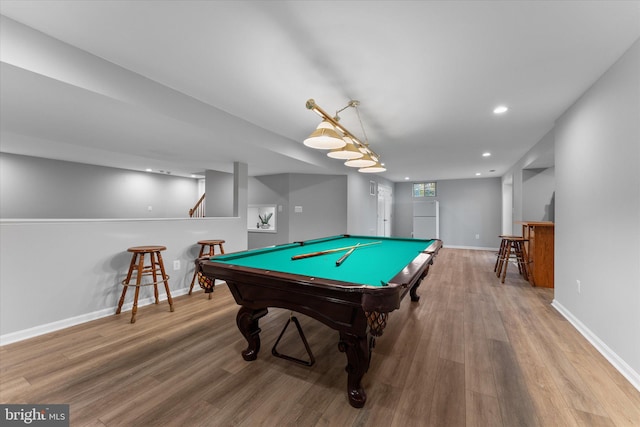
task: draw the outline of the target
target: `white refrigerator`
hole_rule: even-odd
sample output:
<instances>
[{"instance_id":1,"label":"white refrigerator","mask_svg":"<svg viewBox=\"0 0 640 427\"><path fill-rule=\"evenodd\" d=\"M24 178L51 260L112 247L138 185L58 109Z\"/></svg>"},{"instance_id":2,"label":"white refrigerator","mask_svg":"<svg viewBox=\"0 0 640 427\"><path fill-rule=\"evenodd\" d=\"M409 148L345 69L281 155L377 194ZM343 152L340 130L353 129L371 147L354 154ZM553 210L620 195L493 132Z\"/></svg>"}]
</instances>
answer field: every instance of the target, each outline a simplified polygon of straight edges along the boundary
<instances>
[{"instance_id":1,"label":"white refrigerator","mask_svg":"<svg viewBox=\"0 0 640 427\"><path fill-rule=\"evenodd\" d=\"M412 234L414 238L427 239L439 238L439 201L414 201L413 206L413 232Z\"/></svg>"}]
</instances>

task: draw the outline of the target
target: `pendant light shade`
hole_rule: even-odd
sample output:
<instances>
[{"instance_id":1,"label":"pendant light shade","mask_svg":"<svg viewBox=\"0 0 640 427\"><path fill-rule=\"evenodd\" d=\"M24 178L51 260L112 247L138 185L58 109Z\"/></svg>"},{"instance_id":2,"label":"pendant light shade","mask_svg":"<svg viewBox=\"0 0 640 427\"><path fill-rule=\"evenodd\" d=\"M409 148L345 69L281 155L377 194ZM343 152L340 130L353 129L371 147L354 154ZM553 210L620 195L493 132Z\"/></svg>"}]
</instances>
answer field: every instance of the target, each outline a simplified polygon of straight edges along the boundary
<instances>
[{"instance_id":1,"label":"pendant light shade","mask_svg":"<svg viewBox=\"0 0 640 427\"><path fill-rule=\"evenodd\" d=\"M386 171L386 168L381 164L377 161L373 166L365 167L359 169L358 171L362 173L377 173Z\"/></svg>"},{"instance_id":2,"label":"pendant light shade","mask_svg":"<svg viewBox=\"0 0 640 427\"><path fill-rule=\"evenodd\" d=\"M345 166L351 167L364 168L376 165L376 161L372 159L370 155L368 154L364 154L363 157L357 159L349 160L345 162Z\"/></svg>"},{"instance_id":3,"label":"pendant light shade","mask_svg":"<svg viewBox=\"0 0 640 427\"><path fill-rule=\"evenodd\" d=\"M364 154L359 151L356 147L352 139L345 135L343 138L346 144L343 148L331 150L327 155L327 156L332 158L339 159L349 160L361 158Z\"/></svg>"},{"instance_id":4,"label":"pendant light shade","mask_svg":"<svg viewBox=\"0 0 640 427\"><path fill-rule=\"evenodd\" d=\"M323 120L312 134L308 138L304 140L304 145L312 148L325 150L336 149L344 147L346 143L336 131L332 124L325 120Z\"/></svg>"}]
</instances>

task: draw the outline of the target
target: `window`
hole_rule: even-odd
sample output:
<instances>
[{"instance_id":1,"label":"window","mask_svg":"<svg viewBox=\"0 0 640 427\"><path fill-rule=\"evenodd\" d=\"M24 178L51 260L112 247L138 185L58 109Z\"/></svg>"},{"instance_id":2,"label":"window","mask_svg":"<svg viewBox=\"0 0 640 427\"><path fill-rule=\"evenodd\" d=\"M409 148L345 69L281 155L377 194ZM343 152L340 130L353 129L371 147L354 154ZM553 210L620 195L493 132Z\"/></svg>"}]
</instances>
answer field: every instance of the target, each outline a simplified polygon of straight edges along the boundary
<instances>
[{"instance_id":1,"label":"window","mask_svg":"<svg viewBox=\"0 0 640 427\"><path fill-rule=\"evenodd\" d=\"M436 197L436 182L426 182L424 183L413 183L413 197Z\"/></svg>"}]
</instances>

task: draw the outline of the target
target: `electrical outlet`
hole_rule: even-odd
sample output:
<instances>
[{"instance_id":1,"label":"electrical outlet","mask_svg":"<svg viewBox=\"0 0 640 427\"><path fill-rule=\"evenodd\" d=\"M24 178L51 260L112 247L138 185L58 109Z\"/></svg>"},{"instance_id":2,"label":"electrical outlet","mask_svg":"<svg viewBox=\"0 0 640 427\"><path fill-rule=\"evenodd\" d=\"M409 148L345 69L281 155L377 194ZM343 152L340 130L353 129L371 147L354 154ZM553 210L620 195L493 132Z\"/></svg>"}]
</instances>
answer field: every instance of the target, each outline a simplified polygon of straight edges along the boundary
<instances>
[{"instance_id":1,"label":"electrical outlet","mask_svg":"<svg viewBox=\"0 0 640 427\"><path fill-rule=\"evenodd\" d=\"M577 291L580 295L581 291L581 282L580 280L576 280L577 286Z\"/></svg>"},{"instance_id":2,"label":"electrical outlet","mask_svg":"<svg viewBox=\"0 0 640 427\"><path fill-rule=\"evenodd\" d=\"M476 240L480 239L480 235L479 234L475 234L475 239L478 239Z\"/></svg>"},{"instance_id":3,"label":"electrical outlet","mask_svg":"<svg viewBox=\"0 0 640 427\"><path fill-rule=\"evenodd\" d=\"M180 260L174 260L173 263L173 270L180 270L181 266L180 264Z\"/></svg>"}]
</instances>

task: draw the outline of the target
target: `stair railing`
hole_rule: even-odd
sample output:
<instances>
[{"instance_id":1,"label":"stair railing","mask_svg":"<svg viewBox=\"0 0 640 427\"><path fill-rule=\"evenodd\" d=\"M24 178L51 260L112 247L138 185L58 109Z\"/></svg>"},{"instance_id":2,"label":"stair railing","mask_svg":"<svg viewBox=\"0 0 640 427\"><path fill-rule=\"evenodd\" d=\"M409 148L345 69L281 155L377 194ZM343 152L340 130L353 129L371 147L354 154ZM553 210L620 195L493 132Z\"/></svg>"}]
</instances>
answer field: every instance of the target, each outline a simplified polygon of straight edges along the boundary
<instances>
[{"instance_id":1,"label":"stair railing","mask_svg":"<svg viewBox=\"0 0 640 427\"><path fill-rule=\"evenodd\" d=\"M203 193L203 194L192 209L189 210L189 216L192 218L200 218L205 216L205 205L204 201L205 197L205 193Z\"/></svg>"}]
</instances>

